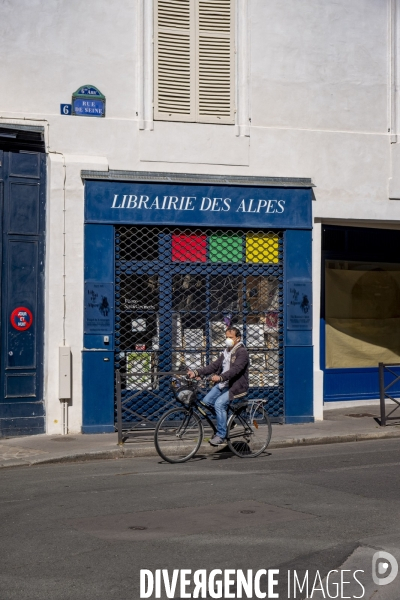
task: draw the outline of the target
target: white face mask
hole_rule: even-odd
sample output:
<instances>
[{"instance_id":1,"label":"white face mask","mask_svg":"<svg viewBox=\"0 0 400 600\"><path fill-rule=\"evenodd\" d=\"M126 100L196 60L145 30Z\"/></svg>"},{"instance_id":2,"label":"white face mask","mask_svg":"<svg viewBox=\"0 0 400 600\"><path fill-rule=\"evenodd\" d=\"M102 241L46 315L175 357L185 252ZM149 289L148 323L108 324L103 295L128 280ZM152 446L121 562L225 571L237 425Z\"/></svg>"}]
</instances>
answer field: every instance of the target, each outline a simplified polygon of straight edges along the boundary
<instances>
[{"instance_id":1,"label":"white face mask","mask_svg":"<svg viewBox=\"0 0 400 600\"><path fill-rule=\"evenodd\" d=\"M225 343L226 347L229 348L233 348L234 345L234 341L230 338L226 338Z\"/></svg>"}]
</instances>

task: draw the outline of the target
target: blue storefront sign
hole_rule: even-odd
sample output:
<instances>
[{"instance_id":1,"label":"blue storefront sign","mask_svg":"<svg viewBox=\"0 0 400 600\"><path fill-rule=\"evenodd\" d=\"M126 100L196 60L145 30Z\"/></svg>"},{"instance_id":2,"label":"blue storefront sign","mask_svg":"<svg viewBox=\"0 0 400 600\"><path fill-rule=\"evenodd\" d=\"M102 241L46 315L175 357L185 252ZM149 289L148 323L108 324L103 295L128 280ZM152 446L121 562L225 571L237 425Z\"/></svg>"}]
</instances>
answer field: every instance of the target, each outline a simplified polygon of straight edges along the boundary
<instances>
[{"instance_id":1,"label":"blue storefront sign","mask_svg":"<svg viewBox=\"0 0 400 600\"><path fill-rule=\"evenodd\" d=\"M194 274L199 278L230 277L249 286L248 292L238 283L238 288L249 307L257 302L254 284L259 281L266 287L272 279L280 284L279 314L272 305L262 317L262 333L258 321L249 321L246 331L256 331L269 337L264 356L271 356L275 342L270 333L280 318L279 349L282 375L279 383L264 384L276 387L277 396L284 398L284 419L287 424L313 421L313 365L311 300L312 184L310 180L291 180L280 183L266 178L227 178L222 182L216 177L206 175L202 181L187 181L188 177L170 174L111 172L104 173L82 172L85 183L85 296L98 295L94 301L85 301L85 326L83 361L83 433L114 431L114 365L120 360L130 363L121 349L121 326L132 341L134 352L155 352L159 357L157 365L171 352L169 332L174 295L172 279L176 274ZM141 313L150 310L149 306L138 305L133 297L121 296L121 287L129 280L133 290L146 277L152 277L152 285L159 285L159 306L154 309L160 317L158 322ZM180 258L173 244L181 242L186 233L185 226L199 232L198 258L192 263ZM139 244L135 251L124 255L124 235L131 235L129 225L139 233L143 225L143 247L150 247L146 241L149 231L153 231L151 258L145 259ZM279 246L279 259L261 260L251 258L251 244L256 247L263 235ZM219 264L218 252L212 244L224 243L225 231L234 238L233 258L229 264ZM109 297L108 304L112 307L115 293L115 307L106 315L99 315L103 296ZM189 233L188 243L194 242ZM95 386L93 380L94 369L96 373Z\"/></svg>"},{"instance_id":2,"label":"blue storefront sign","mask_svg":"<svg viewBox=\"0 0 400 600\"><path fill-rule=\"evenodd\" d=\"M136 183L97 181L90 181L86 185L85 219L86 223L96 223L188 225L209 225L282 228L311 228L311 206L309 189L298 189L232 186L178 185L159 183Z\"/></svg>"}]
</instances>

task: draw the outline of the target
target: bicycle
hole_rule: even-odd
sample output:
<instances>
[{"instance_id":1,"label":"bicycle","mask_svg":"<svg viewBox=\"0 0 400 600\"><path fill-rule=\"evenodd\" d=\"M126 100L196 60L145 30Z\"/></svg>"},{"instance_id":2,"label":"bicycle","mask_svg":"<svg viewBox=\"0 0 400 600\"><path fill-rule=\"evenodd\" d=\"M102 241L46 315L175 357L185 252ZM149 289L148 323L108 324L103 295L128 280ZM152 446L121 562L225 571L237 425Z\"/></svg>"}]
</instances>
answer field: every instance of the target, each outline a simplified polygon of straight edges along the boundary
<instances>
[{"instance_id":1,"label":"bicycle","mask_svg":"<svg viewBox=\"0 0 400 600\"><path fill-rule=\"evenodd\" d=\"M154 440L156 449L160 457L170 463L183 463L194 457L199 449L204 438L203 418L207 421L215 435L216 427L208 413L216 417L214 408L204 403L198 396L199 383L193 379L174 377L171 384L174 395L180 406L170 409L160 418L155 429ZM257 399L239 402L239 404L228 407L229 415L227 423L227 443L230 450L237 456L243 458L253 458L259 456L269 445L272 433L271 421L264 407L266 401Z\"/></svg>"}]
</instances>

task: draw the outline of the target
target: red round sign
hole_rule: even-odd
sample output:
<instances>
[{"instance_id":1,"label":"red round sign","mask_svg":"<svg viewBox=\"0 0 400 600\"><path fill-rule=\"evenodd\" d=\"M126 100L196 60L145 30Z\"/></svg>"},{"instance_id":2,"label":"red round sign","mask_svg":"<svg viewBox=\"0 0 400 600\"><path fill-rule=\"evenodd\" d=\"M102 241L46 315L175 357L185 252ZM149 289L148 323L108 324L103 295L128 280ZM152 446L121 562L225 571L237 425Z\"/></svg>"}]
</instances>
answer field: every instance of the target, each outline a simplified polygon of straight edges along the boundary
<instances>
[{"instance_id":1,"label":"red round sign","mask_svg":"<svg viewBox=\"0 0 400 600\"><path fill-rule=\"evenodd\" d=\"M20 331L24 331L30 328L33 322L33 317L32 313L28 308L24 307L19 307L15 309L11 312L10 320L12 325L15 329Z\"/></svg>"}]
</instances>

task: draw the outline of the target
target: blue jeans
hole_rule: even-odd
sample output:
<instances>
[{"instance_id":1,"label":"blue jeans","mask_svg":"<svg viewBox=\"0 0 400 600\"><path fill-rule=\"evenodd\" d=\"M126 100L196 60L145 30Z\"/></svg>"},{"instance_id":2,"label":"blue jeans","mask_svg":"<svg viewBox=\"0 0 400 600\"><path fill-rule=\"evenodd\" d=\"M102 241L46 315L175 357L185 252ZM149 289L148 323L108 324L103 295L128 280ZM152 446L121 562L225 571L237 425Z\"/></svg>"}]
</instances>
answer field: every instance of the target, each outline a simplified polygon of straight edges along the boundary
<instances>
[{"instance_id":1,"label":"blue jeans","mask_svg":"<svg viewBox=\"0 0 400 600\"><path fill-rule=\"evenodd\" d=\"M229 391L227 387L221 390L217 384L210 390L203 400L204 403L215 408L217 419L217 429L216 434L223 439L225 439L227 435L227 407L229 403Z\"/></svg>"}]
</instances>

